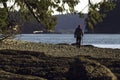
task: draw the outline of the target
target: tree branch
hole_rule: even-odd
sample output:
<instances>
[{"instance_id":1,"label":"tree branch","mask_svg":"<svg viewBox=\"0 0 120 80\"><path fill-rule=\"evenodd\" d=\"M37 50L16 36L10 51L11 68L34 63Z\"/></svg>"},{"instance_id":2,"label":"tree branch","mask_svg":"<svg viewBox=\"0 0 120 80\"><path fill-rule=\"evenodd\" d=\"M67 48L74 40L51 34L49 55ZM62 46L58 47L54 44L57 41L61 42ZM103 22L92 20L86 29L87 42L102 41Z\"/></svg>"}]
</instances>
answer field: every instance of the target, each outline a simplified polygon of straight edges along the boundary
<instances>
[{"instance_id":1,"label":"tree branch","mask_svg":"<svg viewBox=\"0 0 120 80\"><path fill-rule=\"evenodd\" d=\"M24 4L25 3L27 7L30 11L36 20L40 23L42 22L38 19L38 18L33 11L33 10L30 6L28 2L25 0L24 0Z\"/></svg>"}]
</instances>

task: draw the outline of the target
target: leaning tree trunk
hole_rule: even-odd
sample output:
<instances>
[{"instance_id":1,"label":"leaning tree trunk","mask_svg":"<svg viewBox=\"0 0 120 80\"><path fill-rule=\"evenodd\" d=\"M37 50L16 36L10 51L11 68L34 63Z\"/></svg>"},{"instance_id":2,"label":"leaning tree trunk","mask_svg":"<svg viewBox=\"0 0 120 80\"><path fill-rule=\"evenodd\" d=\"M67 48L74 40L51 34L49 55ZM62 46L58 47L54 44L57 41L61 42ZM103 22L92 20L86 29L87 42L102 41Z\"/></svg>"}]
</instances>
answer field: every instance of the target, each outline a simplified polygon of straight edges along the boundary
<instances>
[{"instance_id":1,"label":"leaning tree trunk","mask_svg":"<svg viewBox=\"0 0 120 80\"><path fill-rule=\"evenodd\" d=\"M10 18L9 12L7 4L7 2L2 2L4 8L7 13L7 17L6 21L7 27L6 25L2 32L0 36L1 37L0 41L4 41L3 40L8 38L12 36L13 35L12 30L12 28L10 24L11 23Z\"/></svg>"}]
</instances>

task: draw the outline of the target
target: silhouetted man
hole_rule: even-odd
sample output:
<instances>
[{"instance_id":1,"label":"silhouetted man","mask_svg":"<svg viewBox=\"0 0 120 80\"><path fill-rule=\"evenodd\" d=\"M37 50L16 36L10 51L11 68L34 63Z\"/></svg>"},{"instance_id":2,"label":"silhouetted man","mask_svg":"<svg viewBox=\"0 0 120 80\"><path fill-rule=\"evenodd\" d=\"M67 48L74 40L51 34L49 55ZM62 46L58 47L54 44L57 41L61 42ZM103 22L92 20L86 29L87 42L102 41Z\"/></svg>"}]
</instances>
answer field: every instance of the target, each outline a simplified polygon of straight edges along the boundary
<instances>
[{"instance_id":1,"label":"silhouetted man","mask_svg":"<svg viewBox=\"0 0 120 80\"><path fill-rule=\"evenodd\" d=\"M82 26L81 25L77 25L79 26L75 29L74 36L76 39L76 43L77 47L79 47L80 49L81 44L81 40L83 35L82 28L81 30Z\"/></svg>"}]
</instances>

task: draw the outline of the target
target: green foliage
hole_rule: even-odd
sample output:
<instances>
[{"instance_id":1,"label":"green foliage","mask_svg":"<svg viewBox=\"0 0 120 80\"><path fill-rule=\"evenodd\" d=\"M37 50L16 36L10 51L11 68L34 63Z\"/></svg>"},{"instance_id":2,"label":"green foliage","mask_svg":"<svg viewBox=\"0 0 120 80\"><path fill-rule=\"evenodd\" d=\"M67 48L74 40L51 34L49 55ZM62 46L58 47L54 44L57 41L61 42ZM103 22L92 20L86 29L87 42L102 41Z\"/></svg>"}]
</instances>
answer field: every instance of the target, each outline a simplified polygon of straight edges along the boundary
<instances>
[{"instance_id":1,"label":"green foliage","mask_svg":"<svg viewBox=\"0 0 120 80\"><path fill-rule=\"evenodd\" d=\"M16 6L19 7L18 13L20 14L20 21L24 21L33 20L31 19L35 20L36 19L37 21L45 26L45 29L49 31L54 30L54 28L56 24L57 18L51 14L55 13L54 12L54 10L58 11L59 12L69 11L70 12L74 12L74 6L78 4L79 0L0 0L0 4L4 5L3 6L3 9L1 6L0 11L0 33L4 35L8 34L12 34L17 33L14 30L16 25L20 25L18 21L12 18L11 17L12 14L10 13L13 12L13 14L16 10L15 8ZM13 5L9 7L7 3L8 1L11 2L13 2ZM69 8L67 9L65 9L65 5L68 5ZM16 15L12 15L14 16L15 19L16 17Z\"/></svg>"},{"instance_id":2,"label":"green foliage","mask_svg":"<svg viewBox=\"0 0 120 80\"><path fill-rule=\"evenodd\" d=\"M15 8L16 4L19 8L19 11L17 11L21 14L20 18L21 16L20 20L27 20L27 21L32 19L36 19L37 21L45 26L45 29L49 31L49 30L53 30L57 22L56 23L57 19L57 18L52 15L54 12L55 11L62 12L60 13L64 12L68 12L73 13L75 12L74 7L75 6L79 3L79 0L0 0L0 4L3 4L3 8L0 9L0 32L2 32L2 35L5 31L6 30L10 30L10 26L12 26L11 30L14 32L12 29L13 29L15 25L8 25L14 22L13 21L10 17L10 12L14 12L15 10ZM102 2L95 4L90 4L89 8L88 19L86 19L86 20L89 28L90 26L93 30L93 26L97 24L99 22L101 22L106 15L106 13L112 10L115 6L115 4L113 2L105 1L103 2ZM12 1L14 4L10 7L7 6L7 1ZM17 24L20 23L15 21L16 25ZM80 12L80 16L84 16L81 14ZM66 6L67 4L68 8L66 8ZM15 14L14 17L16 16ZM3 15L4 14L6 15Z\"/></svg>"},{"instance_id":3,"label":"green foliage","mask_svg":"<svg viewBox=\"0 0 120 80\"><path fill-rule=\"evenodd\" d=\"M8 20L8 13L7 13L5 8L0 8L0 33L4 33L2 32L6 30L6 27L8 23L7 18Z\"/></svg>"},{"instance_id":4,"label":"green foliage","mask_svg":"<svg viewBox=\"0 0 120 80\"><path fill-rule=\"evenodd\" d=\"M57 19L51 15L55 12L54 11L53 9L54 9L59 12L61 12L66 11L65 6L65 4L68 4L69 8L69 11L72 12L74 11L74 6L78 4L79 1L77 0L73 0L69 1L65 0L34 0L36 1L28 0L24 0L25 3L27 8L29 9L27 10L31 10L30 11L34 16L37 20L37 21L41 23L45 26L46 30L53 30L56 24L56 21Z\"/></svg>"},{"instance_id":5,"label":"green foliage","mask_svg":"<svg viewBox=\"0 0 120 80\"><path fill-rule=\"evenodd\" d=\"M4 8L6 8L6 11L2 11L8 14L12 11L15 11L15 6L17 5L19 8L19 12L21 15L21 19L24 20L28 20L26 21L33 19L33 17L39 22L44 25L46 30L53 30L56 24L56 21L57 19L51 15L54 13L54 9L55 10L59 12L67 11L69 10L69 12L73 12L74 10L74 6L78 4L79 0L0 0L0 3L4 5ZM6 25L2 23L4 23L8 22L9 24L11 21L10 17L5 21L4 21L7 18L4 17L3 16L2 15L1 13L0 16L1 14L0 19L1 23L0 21L0 23L5 27L9 27ZM8 1L10 2L11 1L15 3L10 7L8 7L6 3ZM69 7L69 9L66 9L65 8L66 3ZM2 20L1 19L5 18L4 19L4 20ZM1 15L2 16L4 18L1 17ZM1 28L0 30L2 30Z\"/></svg>"},{"instance_id":6,"label":"green foliage","mask_svg":"<svg viewBox=\"0 0 120 80\"><path fill-rule=\"evenodd\" d=\"M108 12L114 9L116 5L115 4L115 3L107 1L107 2L100 3L100 11L104 13Z\"/></svg>"},{"instance_id":7,"label":"green foliage","mask_svg":"<svg viewBox=\"0 0 120 80\"><path fill-rule=\"evenodd\" d=\"M77 13L79 14L79 17L83 18L84 16L85 15L81 12Z\"/></svg>"},{"instance_id":8,"label":"green foliage","mask_svg":"<svg viewBox=\"0 0 120 80\"><path fill-rule=\"evenodd\" d=\"M110 1L106 1L102 2L95 4L90 3L88 16L86 20L87 26L88 27L92 30L93 30L95 25L100 22L102 22L105 17L106 17L108 12L109 12L115 8L115 3Z\"/></svg>"},{"instance_id":9,"label":"green foliage","mask_svg":"<svg viewBox=\"0 0 120 80\"><path fill-rule=\"evenodd\" d=\"M0 2L7 2L9 0L0 0Z\"/></svg>"}]
</instances>

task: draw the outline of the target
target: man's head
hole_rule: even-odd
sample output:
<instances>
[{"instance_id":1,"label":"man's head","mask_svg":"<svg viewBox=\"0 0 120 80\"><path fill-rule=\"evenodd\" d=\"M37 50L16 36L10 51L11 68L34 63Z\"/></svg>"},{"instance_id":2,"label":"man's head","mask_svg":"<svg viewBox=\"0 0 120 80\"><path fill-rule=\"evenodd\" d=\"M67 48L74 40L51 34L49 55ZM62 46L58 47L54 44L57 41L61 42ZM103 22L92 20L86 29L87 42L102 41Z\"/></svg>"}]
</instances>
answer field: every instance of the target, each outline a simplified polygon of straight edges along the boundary
<instances>
[{"instance_id":1,"label":"man's head","mask_svg":"<svg viewBox=\"0 0 120 80\"><path fill-rule=\"evenodd\" d=\"M82 29L82 25L78 25L78 28Z\"/></svg>"}]
</instances>

